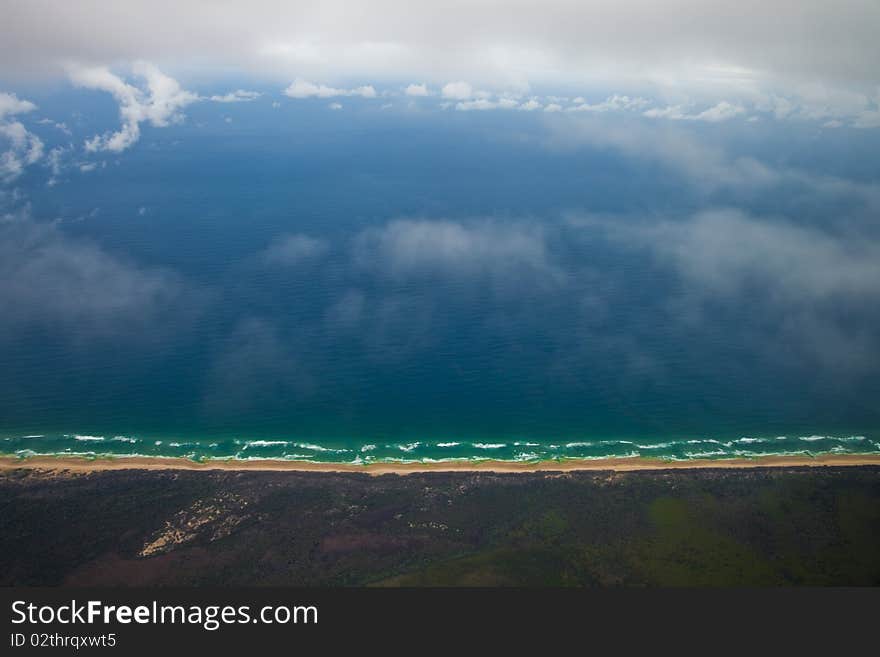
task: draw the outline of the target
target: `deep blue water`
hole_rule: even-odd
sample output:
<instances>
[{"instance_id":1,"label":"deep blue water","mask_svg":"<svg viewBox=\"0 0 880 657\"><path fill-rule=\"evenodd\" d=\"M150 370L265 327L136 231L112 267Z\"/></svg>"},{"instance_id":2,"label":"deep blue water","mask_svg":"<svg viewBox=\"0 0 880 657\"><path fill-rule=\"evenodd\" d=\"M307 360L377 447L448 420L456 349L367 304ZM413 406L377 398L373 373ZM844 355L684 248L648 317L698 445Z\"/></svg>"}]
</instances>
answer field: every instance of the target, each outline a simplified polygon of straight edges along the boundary
<instances>
[{"instance_id":1,"label":"deep blue water","mask_svg":"<svg viewBox=\"0 0 880 657\"><path fill-rule=\"evenodd\" d=\"M861 194L878 180L877 138L843 131L828 137L795 127L782 134L766 127L690 128L687 136L708 147L801 173L770 184L709 182L657 155L558 138L570 119L505 114L380 112L366 107L335 113L310 103L276 109L256 103L222 108L194 105L185 124L145 131L140 143L121 155L99 158L94 172L68 171L50 188L46 171L29 172L5 199L9 216L0 227L3 317L0 321L0 451L307 458L321 460L453 458L542 458L641 454L679 458L880 449L880 297L876 280L877 206ZM114 113L96 103L76 129L88 136ZM67 97L41 103L49 111L72 103ZM847 184L823 188L814 182L831 178Z\"/></svg>"}]
</instances>

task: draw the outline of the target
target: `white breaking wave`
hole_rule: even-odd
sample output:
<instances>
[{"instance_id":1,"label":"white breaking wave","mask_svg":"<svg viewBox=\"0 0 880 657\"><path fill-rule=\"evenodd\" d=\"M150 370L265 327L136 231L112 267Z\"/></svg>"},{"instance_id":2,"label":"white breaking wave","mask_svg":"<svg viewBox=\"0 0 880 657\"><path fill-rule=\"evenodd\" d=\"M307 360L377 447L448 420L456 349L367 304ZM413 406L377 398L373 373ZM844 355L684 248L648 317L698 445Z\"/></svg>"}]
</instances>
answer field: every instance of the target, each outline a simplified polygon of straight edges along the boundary
<instances>
[{"instance_id":1,"label":"white breaking wave","mask_svg":"<svg viewBox=\"0 0 880 657\"><path fill-rule=\"evenodd\" d=\"M421 445L419 442L415 442L405 445L397 445L396 447L400 450L406 452L410 452L414 450Z\"/></svg>"},{"instance_id":2,"label":"white breaking wave","mask_svg":"<svg viewBox=\"0 0 880 657\"><path fill-rule=\"evenodd\" d=\"M375 450L378 447L374 444L369 444L362 446L360 451L362 452L366 452Z\"/></svg>"},{"instance_id":3,"label":"white breaking wave","mask_svg":"<svg viewBox=\"0 0 880 657\"><path fill-rule=\"evenodd\" d=\"M288 445L290 443L287 441L275 440L255 440L246 442L243 449L247 449L250 447L263 447L284 445Z\"/></svg>"},{"instance_id":4,"label":"white breaking wave","mask_svg":"<svg viewBox=\"0 0 880 657\"><path fill-rule=\"evenodd\" d=\"M306 449L314 451L322 452L339 453L344 453L349 452L352 450L342 448L338 449L325 447L318 445L307 443L295 443L294 446L302 449Z\"/></svg>"},{"instance_id":5,"label":"white breaking wave","mask_svg":"<svg viewBox=\"0 0 880 657\"><path fill-rule=\"evenodd\" d=\"M104 441L104 436L78 435L74 435L74 439L80 441Z\"/></svg>"},{"instance_id":6,"label":"white breaking wave","mask_svg":"<svg viewBox=\"0 0 880 657\"><path fill-rule=\"evenodd\" d=\"M458 442L443 442L441 443L437 443L436 447L445 448L458 446L461 444Z\"/></svg>"},{"instance_id":7,"label":"white breaking wave","mask_svg":"<svg viewBox=\"0 0 880 657\"><path fill-rule=\"evenodd\" d=\"M472 446L478 449L499 449L508 446L504 443L473 443Z\"/></svg>"},{"instance_id":8,"label":"white breaking wave","mask_svg":"<svg viewBox=\"0 0 880 657\"><path fill-rule=\"evenodd\" d=\"M684 455L689 458L706 458L716 456L722 456L727 455L727 452L720 450L714 450L716 451L696 452L688 452Z\"/></svg>"}]
</instances>

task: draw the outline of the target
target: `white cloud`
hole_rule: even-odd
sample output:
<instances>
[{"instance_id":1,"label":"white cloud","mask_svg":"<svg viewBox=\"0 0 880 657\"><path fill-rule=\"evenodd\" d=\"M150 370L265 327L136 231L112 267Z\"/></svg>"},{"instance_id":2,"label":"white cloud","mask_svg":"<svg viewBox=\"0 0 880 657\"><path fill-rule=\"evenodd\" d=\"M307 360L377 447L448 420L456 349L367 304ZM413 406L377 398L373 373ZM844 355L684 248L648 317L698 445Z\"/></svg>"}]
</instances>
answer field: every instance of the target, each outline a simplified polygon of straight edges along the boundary
<instances>
[{"instance_id":1,"label":"white cloud","mask_svg":"<svg viewBox=\"0 0 880 657\"><path fill-rule=\"evenodd\" d=\"M728 120L745 113L746 109L742 106L737 104L732 104L726 101L721 101L716 105L697 114L693 119L710 122L720 122Z\"/></svg>"},{"instance_id":2,"label":"white cloud","mask_svg":"<svg viewBox=\"0 0 880 657\"><path fill-rule=\"evenodd\" d=\"M644 116L651 118L663 118L675 120L683 120L689 117L680 105L675 106L669 106L661 108L652 108L645 111Z\"/></svg>"},{"instance_id":3,"label":"white cloud","mask_svg":"<svg viewBox=\"0 0 880 657\"><path fill-rule=\"evenodd\" d=\"M478 98L474 100L458 102L455 107L459 111L483 110L506 109L513 109L519 107L519 102L511 98L501 98L493 101L486 98Z\"/></svg>"},{"instance_id":4,"label":"white cloud","mask_svg":"<svg viewBox=\"0 0 880 657\"><path fill-rule=\"evenodd\" d=\"M20 176L26 167L37 162L43 155L43 142L34 134L27 130L22 123L12 118L18 114L27 113L36 109L36 105L26 100L21 100L14 94L0 93L0 144L6 142L8 148L0 154L0 181L7 183L11 182Z\"/></svg>"},{"instance_id":5,"label":"white cloud","mask_svg":"<svg viewBox=\"0 0 880 657\"><path fill-rule=\"evenodd\" d=\"M639 97L632 97L625 95L619 95L615 94L602 102L592 105L588 103L581 97L573 99L574 106L567 108L567 111L582 112L604 112L615 111L638 110L650 103L646 99Z\"/></svg>"},{"instance_id":6,"label":"white cloud","mask_svg":"<svg viewBox=\"0 0 880 657\"><path fill-rule=\"evenodd\" d=\"M330 103L328 107L332 110L341 110L343 107L342 103L335 102L331 103Z\"/></svg>"},{"instance_id":7,"label":"white cloud","mask_svg":"<svg viewBox=\"0 0 880 657\"><path fill-rule=\"evenodd\" d=\"M121 152L136 143L140 136L140 123L147 122L156 127L163 127L182 119L181 109L198 100L198 95L182 89L176 80L164 74L155 65L141 61L133 63L132 70L135 76L143 80L145 86L139 87L128 83L105 67L70 67L68 72L71 80L76 86L108 92L118 101L122 126L119 131L95 136L85 142L85 149L90 152L104 151Z\"/></svg>"},{"instance_id":8,"label":"white cloud","mask_svg":"<svg viewBox=\"0 0 880 657\"><path fill-rule=\"evenodd\" d=\"M376 98L377 96L376 91L372 85L367 85L358 87L352 91L350 95L359 96L366 98Z\"/></svg>"},{"instance_id":9,"label":"white cloud","mask_svg":"<svg viewBox=\"0 0 880 657\"><path fill-rule=\"evenodd\" d=\"M48 154L46 163L50 170L52 175L52 179L50 179L50 185L58 181L54 180L61 174L63 163L63 159L70 149L63 147L53 147Z\"/></svg>"},{"instance_id":10,"label":"white cloud","mask_svg":"<svg viewBox=\"0 0 880 657\"><path fill-rule=\"evenodd\" d=\"M0 92L0 119L10 116L29 112L36 109L36 105L29 101L20 99L14 94L4 93Z\"/></svg>"},{"instance_id":11,"label":"white cloud","mask_svg":"<svg viewBox=\"0 0 880 657\"><path fill-rule=\"evenodd\" d=\"M544 106L541 103L534 99L531 99L526 102L521 104L518 109L525 111L532 111L540 109Z\"/></svg>"},{"instance_id":12,"label":"white cloud","mask_svg":"<svg viewBox=\"0 0 880 657\"><path fill-rule=\"evenodd\" d=\"M429 91L426 84L416 84L414 83L407 86L404 93L408 96L419 97L425 97L430 95Z\"/></svg>"},{"instance_id":13,"label":"white cloud","mask_svg":"<svg viewBox=\"0 0 880 657\"><path fill-rule=\"evenodd\" d=\"M332 87L322 84L316 84L304 79L296 78L283 92L289 97L298 99L315 98L330 98L344 96L359 96L365 98L376 98L378 94L372 85L361 86L353 89L345 89Z\"/></svg>"},{"instance_id":14,"label":"white cloud","mask_svg":"<svg viewBox=\"0 0 880 657\"><path fill-rule=\"evenodd\" d=\"M466 100L470 98L474 95L472 86L468 82L459 81L457 82L449 82L442 87L441 94L444 98L456 100Z\"/></svg>"},{"instance_id":15,"label":"white cloud","mask_svg":"<svg viewBox=\"0 0 880 657\"><path fill-rule=\"evenodd\" d=\"M716 123L726 121L746 113L746 108L741 105L731 103L727 101L722 101L707 109L697 113L688 113L679 105L660 108L652 108L643 112L644 116L651 118L662 118L674 120L692 120Z\"/></svg>"},{"instance_id":16,"label":"white cloud","mask_svg":"<svg viewBox=\"0 0 880 657\"><path fill-rule=\"evenodd\" d=\"M253 101L263 95L259 92L242 90L240 89L223 95L214 95L209 98L209 100L222 103L243 102Z\"/></svg>"}]
</instances>

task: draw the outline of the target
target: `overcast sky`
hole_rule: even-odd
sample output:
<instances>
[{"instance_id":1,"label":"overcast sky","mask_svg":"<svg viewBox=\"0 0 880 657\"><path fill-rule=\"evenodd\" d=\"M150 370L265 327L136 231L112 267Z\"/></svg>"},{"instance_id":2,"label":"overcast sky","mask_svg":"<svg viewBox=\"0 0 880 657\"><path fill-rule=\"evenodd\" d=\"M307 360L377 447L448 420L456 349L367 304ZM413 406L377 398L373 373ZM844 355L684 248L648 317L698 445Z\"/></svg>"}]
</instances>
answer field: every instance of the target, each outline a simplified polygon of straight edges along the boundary
<instances>
[{"instance_id":1,"label":"overcast sky","mask_svg":"<svg viewBox=\"0 0 880 657\"><path fill-rule=\"evenodd\" d=\"M50 0L1 0L0 75L6 78L63 75L65 64L114 65L146 58L175 74L214 75L236 72L289 81L297 76L329 82L354 79L368 81L399 80L440 83L460 79L497 89L543 85L560 86L596 83L623 88L657 86L667 93L724 95L721 90L753 91L757 87L785 92L877 94L880 53L880 3L875 0L741 0L735 3L728 0L618 0L611 2L592 0L493 0L426 2L395 0L305 2L132 0L114 3L91 0L63 3Z\"/></svg>"}]
</instances>

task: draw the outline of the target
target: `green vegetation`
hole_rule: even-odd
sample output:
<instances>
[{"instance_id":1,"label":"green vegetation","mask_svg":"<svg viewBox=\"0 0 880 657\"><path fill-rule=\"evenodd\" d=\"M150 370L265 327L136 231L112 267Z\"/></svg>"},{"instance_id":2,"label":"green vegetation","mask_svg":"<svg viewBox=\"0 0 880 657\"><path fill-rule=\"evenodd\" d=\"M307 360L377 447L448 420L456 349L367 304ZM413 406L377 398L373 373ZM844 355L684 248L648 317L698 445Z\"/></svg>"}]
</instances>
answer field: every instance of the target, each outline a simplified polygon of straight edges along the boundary
<instances>
[{"instance_id":1,"label":"green vegetation","mask_svg":"<svg viewBox=\"0 0 880 657\"><path fill-rule=\"evenodd\" d=\"M0 551L2 584L226 584L432 586L691 586L880 585L880 467L854 468L784 468L616 473L532 474L445 473L377 477L313 473L124 471L54 476L23 470L0 474Z\"/></svg>"}]
</instances>

